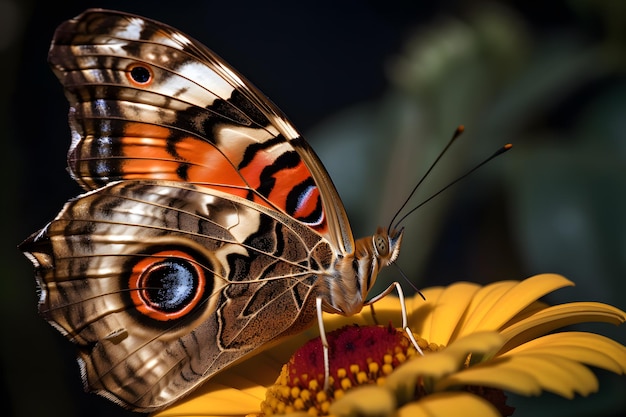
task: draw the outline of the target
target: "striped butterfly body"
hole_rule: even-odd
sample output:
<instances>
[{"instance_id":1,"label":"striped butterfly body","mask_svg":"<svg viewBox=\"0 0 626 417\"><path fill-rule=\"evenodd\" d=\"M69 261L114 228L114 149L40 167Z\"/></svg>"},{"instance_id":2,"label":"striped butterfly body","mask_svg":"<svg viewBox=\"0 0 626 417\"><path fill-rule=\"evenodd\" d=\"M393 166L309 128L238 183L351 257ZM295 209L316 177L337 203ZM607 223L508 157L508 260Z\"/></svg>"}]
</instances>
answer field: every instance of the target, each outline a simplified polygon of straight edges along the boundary
<instances>
[{"instance_id":1,"label":"striped butterfly body","mask_svg":"<svg viewBox=\"0 0 626 417\"><path fill-rule=\"evenodd\" d=\"M279 110L253 86L206 47L169 26L144 18L113 11L89 10L57 28L48 58L69 99L72 140L67 160L72 176L87 192L69 201L54 220L19 246L35 266L40 295L39 312L78 347L78 357L86 387L133 410L150 411L166 407L227 366L283 336L298 332L315 322L317 299L325 311L349 316L360 311L380 269L396 259L403 232L378 230L374 235L354 241L339 194L317 156Z\"/></svg>"}]
</instances>

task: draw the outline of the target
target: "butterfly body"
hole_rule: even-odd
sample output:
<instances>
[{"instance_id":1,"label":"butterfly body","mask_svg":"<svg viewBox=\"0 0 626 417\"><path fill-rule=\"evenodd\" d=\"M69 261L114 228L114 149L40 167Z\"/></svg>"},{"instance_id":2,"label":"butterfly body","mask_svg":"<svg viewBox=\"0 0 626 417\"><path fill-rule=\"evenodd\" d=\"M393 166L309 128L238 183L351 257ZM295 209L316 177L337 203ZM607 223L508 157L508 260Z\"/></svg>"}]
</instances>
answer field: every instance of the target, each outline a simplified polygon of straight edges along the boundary
<instances>
[{"instance_id":1,"label":"butterfly body","mask_svg":"<svg viewBox=\"0 0 626 417\"><path fill-rule=\"evenodd\" d=\"M267 98L206 47L165 24L114 11L90 10L58 27L48 58L69 99L72 139L67 159L71 174L87 193L69 201L51 224L20 245L35 266L40 295L40 313L79 347L79 359L87 388L139 412L166 407L224 368L281 337L301 331L315 321L317 298L328 312L351 315L360 311L380 269L397 258L403 232L378 230L374 235L354 241L339 195L319 159L286 118Z\"/></svg>"}]
</instances>

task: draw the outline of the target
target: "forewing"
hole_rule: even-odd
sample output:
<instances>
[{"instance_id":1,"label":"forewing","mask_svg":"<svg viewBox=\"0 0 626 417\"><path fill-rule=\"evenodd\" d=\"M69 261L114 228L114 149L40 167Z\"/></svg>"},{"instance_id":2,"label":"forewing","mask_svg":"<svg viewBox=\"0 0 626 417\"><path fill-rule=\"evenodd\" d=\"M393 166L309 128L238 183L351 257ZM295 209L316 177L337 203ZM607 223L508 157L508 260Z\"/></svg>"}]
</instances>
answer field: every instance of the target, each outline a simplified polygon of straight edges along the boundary
<instances>
[{"instance_id":1,"label":"forewing","mask_svg":"<svg viewBox=\"0 0 626 417\"><path fill-rule=\"evenodd\" d=\"M64 86L70 105L70 122L73 139L67 162L74 177L87 191L121 179L164 179L199 184L240 196L282 212L322 234L342 253L352 253L353 240L346 214L332 181L316 155L278 108L250 83L205 46L171 27L149 19L113 11L91 10L62 24L56 32L49 55L50 64Z\"/></svg>"}]
</instances>

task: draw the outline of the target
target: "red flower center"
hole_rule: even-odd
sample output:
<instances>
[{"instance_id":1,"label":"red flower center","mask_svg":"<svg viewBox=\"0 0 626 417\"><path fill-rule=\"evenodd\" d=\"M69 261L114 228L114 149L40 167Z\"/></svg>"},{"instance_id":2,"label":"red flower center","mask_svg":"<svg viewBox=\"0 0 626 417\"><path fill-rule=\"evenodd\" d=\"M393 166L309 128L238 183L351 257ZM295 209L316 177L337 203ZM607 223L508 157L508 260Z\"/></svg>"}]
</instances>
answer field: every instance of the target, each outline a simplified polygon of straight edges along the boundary
<instances>
[{"instance_id":1,"label":"red flower center","mask_svg":"<svg viewBox=\"0 0 626 417\"><path fill-rule=\"evenodd\" d=\"M261 408L265 415L282 414L297 411L305 411L312 415L323 415L328 413L328 408L333 400L341 397L346 390L356 386L370 384L382 384L386 376L396 367L417 353L411 342L402 330L398 330L392 327L372 326L363 327L355 326L347 326L327 334L330 356L330 390L324 391L324 367L323 348L319 338L309 341L297 351L283 368L281 374L273 387L269 389ZM419 345L424 351L429 348L427 341L417 338Z\"/></svg>"}]
</instances>

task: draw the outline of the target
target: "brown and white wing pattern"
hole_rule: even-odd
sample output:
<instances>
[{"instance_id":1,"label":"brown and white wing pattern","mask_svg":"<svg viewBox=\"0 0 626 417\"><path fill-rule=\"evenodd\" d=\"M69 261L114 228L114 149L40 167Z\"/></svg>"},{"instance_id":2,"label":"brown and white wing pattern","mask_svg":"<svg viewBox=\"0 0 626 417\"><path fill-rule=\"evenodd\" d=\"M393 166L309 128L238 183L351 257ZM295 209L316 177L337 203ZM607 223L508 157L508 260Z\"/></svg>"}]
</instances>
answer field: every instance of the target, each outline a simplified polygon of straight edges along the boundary
<instances>
[{"instance_id":1,"label":"brown and white wing pattern","mask_svg":"<svg viewBox=\"0 0 626 417\"><path fill-rule=\"evenodd\" d=\"M49 54L50 65L63 85L70 104L70 123L73 138L67 162L73 177L87 190L94 189L113 181L125 179L163 179L198 184L226 191L280 211L323 234L342 254L353 251L353 240L345 210L330 178L317 156L279 109L246 79L205 46L170 26L145 18L114 11L91 10L63 23L56 31Z\"/></svg>"},{"instance_id":2,"label":"brown and white wing pattern","mask_svg":"<svg viewBox=\"0 0 626 417\"><path fill-rule=\"evenodd\" d=\"M37 267L37 277L41 291L40 313L78 346L80 363L90 389L138 411L157 410L183 395L205 379L254 350L281 336L297 332L311 323L315 312L316 280L333 266L335 255L327 242L308 228L299 226L285 216L225 193L172 182L125 181L112 184L71 201L48 227L22 244Z\"/></svg>"},{"instance_id":3,"label":"brown and white wing pattern","mask_svg":"<svg viewBox=\"0 0 626 417\"><path fill-rule=\"evenodd\" d=\"M273 103L209 49L175 29L158 22L125 13L93 9L58 26L48 57L69 101L72 139L67 159L71 175L87 192L69 201L54 220L19 246L34 265L40 293L39 312L77 346L86 388L136 411L150 411L166 407L218 372L282 336L298 332L315 321L317 299L325 311L347 315L360 311L379 270L397 257L403 232L379 230L375 235L354 241L340 197L319 158Z\"/></svg>"}]
</instances>

